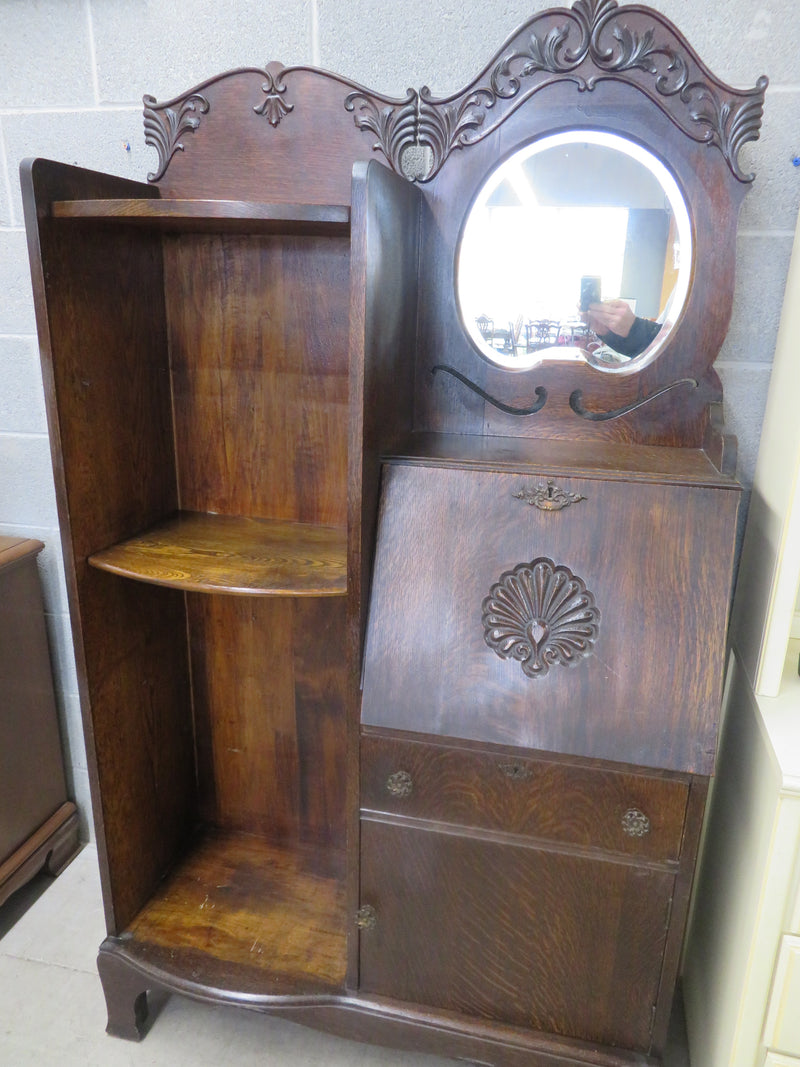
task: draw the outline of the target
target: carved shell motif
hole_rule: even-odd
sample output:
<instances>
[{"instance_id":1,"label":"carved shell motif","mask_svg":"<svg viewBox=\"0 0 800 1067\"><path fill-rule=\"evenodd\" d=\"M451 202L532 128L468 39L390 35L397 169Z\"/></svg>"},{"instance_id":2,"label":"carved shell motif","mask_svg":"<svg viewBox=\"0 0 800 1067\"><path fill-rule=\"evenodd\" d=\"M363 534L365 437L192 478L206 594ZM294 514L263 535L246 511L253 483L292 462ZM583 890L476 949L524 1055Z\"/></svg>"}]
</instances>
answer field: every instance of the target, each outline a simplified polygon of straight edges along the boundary
<instances>
[{"instance_id":1,"label":"carved shell motif","mask_svg":"<svg viewBox=\"0 0 800 1067\"><path fill-rule=\"evenodd\" d=\"M519 660L524 674L531 678L543 677L553 665L573 666L590 653L598 636L600 616L594 597L583 581L564 566L558 566L549 558L541 557L503 573L482 603L482 619L486 644L501 658Z\"/></svg>"}]
</instances>

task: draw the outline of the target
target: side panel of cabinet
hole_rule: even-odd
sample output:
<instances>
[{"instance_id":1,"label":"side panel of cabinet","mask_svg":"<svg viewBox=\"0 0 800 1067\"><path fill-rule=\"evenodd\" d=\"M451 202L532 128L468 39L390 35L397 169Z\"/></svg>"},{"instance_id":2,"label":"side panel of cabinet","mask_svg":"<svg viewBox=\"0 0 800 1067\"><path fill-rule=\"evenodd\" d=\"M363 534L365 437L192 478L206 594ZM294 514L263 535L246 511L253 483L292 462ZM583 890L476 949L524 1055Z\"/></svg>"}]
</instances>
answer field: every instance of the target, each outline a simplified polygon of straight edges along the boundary
<instances>
[{"instance_id":1,"label":"side panel of cabinet","mask_svg":"<svg viewBox=\"0 0 800 1067\"><path fill-rule=\"evenodd\" d=\"M362 902L375 908L376 925L361 932L361 990L579 1039L645 1051L649 1048L674 877L669 871L548 849L365 819L362 823Z\"/></svg>"},{"instance_id":2,"label":"side panel of cabinet","mask_svg":"<svg viewBox=\"0 0 800 1067\"><path fill-rule=\"evenodd\" d=\"M178 506L173 448L161 240L156 234L89 222L77 224L49 217L53 200L157 195L151 187L38 159L23 171L23 193L56 486L79 681L90 765L108 931L117 933L145 903L185 842L195 820L195 778L183 595L126 581L93 570L86 561L91 554L144 529Z\"/></svg>"}]
</instances>

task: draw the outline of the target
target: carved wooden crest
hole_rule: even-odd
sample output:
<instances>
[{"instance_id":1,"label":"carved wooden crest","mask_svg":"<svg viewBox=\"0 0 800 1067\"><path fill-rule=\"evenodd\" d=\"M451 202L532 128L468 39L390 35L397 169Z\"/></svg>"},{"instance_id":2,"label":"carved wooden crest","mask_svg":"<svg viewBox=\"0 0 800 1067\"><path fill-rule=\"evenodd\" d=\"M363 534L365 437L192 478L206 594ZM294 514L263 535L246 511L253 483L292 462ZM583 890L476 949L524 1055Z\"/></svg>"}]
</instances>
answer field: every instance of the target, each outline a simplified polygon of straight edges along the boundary
<instances>
[{"instance_id":1,"label":"carved wooden crest","mask_svg":"<svg viewBox=\"0 0 800 1067\"><path fill-rule=\"evenodd\" d=\"M373 150L380 151L397 174L404 174L403 157L409 148L426 150L429 166L410 180L428 182L437 175L451 153L485 139L535 93L559 81L571 81L580 93L590 93L600 81L611 80L630 84L656 104L690 139L717 147L740 182L753 180L739 168L738 155L743 144L759 136L767 78L760 78L752 90L736 90L720 81L704 66L675 26L658 12L638 5L619 6L616 0L576 0L572 7L541 11L520 28L477 80L454 95L436 100L427 87L409 89L404 99L393 99L326 72L316 72L343 85L342 105L353 116L356 126L374 137ZM146 142L158 151L159 166L148 180L159 181L176 151L184 151L183 134L198 129L200 115L210 109L203 91L222 78L254 71L262 76L265 98L252 104L250 111L265 117L273 129L295 108L291 90L292 75L312 68L271 63L265 68L243 68L208 80L183 96L159 104L153 96L144 97Z\"/></svg>"}]
</instances>

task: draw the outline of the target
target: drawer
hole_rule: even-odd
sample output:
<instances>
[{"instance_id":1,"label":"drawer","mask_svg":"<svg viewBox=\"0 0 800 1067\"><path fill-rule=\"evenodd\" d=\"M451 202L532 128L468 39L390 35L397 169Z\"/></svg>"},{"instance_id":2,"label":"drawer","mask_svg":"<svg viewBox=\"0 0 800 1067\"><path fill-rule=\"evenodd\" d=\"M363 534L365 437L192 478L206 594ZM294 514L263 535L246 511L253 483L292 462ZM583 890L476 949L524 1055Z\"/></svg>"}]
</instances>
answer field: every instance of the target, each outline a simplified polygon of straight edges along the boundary
<instances>
[{"instance_id":1,"label":"drawer","mask_svg":"<svg viewBox=\"0 0 800 1067\"><path fill-rule=\"evenodd\" d=\"M659 861L678 860L689 788L686 779L630 773L514 754L366 734L361 741L361 806L365 810L517 834L578 846L618 852Z\"/></svg>"},{"instance_id":2,"label":"drawer","mask_svg":"<svg viewBox=\"0 0 800 1067\"><path fill-rule=\"evenodd\" d=\"M800 1004L800 937L786 935L782 940L775 972L774 983L769 1005L765 1029L764 1042L771 1049L794 1056L800 1056L800 1014L797 1009Z\"/></svg>"}]
</instances>

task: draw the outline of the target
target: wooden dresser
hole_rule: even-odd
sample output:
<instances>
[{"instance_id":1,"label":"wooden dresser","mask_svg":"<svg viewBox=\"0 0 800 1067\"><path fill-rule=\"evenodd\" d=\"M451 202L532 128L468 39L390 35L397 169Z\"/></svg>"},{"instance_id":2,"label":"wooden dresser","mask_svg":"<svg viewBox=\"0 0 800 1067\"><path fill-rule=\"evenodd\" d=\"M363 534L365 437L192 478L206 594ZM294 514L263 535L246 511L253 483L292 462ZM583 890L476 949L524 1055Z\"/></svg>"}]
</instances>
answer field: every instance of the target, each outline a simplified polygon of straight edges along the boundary
<instances>
[{"instance_id":1,"label":"wooden dresser","mask_svg":"<svg viewBox=\"0 0 800 1067\"><path fill-rule=\"evenodd\" d=\"M766 82L738 92L713 77L672 24L650 9L583 1L533 16L460 94L437 100L424 88L396 101L311 67L232 70L164 103L145 96L145 132L159 159L146 185L38 159L23 164L23 187L109 930L98 957L113 1035L141 1037L154 988L273 1013L350 1037L508 1067L629 1067L662 1062L708 782L714 766L739 497L734 442L721 431L722 388L712 367L731 315L736 213L751 178L738 167L740 145L757 137Z\"/></svg>"},{"instance_id":2,"label":"wooden dresser","mask_svg":"<svg viewBox=\"0 0 800 1067\"><path fill-rule=\"evenodd\" d=\"M78 818L75 806L67 797L52 674L36 559L44 545L36 540L2 536L0 540L0 904L43 869L56 876L78 850Z\"/></svg>"}]
</instances>

